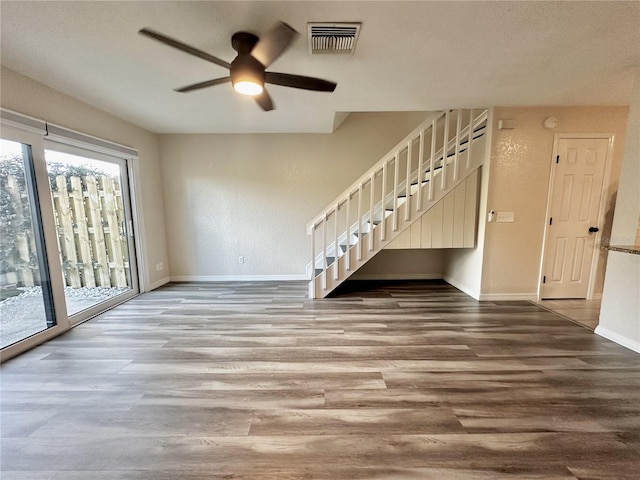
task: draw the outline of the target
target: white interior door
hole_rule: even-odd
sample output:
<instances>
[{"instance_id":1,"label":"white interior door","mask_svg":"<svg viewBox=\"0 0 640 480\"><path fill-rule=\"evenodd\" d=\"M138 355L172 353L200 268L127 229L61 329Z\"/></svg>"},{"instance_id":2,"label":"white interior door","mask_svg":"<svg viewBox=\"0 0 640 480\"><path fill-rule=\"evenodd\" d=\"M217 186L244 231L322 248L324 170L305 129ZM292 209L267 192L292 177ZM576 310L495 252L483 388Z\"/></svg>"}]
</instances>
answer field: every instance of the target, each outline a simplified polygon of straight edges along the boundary
<instances>
[{"instance_id":1,"label":"white interior door","mask_svg":"<svg viewBox=\"0 0 640 480\"><path fill-rule=\"evenodd\" d=\"M604 138L566 138L558 140L556 161L553 166L546 244L543 263L543 281L541 291L541 298L587 298L591 276L600 207L609 140Z\"/></svg>"}]
</instances>

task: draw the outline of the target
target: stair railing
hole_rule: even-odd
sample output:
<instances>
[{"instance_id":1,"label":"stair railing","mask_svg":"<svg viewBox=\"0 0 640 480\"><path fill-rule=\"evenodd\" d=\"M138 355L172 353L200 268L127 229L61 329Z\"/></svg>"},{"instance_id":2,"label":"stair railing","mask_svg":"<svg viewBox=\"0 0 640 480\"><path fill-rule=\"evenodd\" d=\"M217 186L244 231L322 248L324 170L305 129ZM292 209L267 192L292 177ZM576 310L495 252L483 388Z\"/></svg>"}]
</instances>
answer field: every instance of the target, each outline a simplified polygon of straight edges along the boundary
<instances>
[{"instance_id":1,"label":"stair railing","mask_svg":"<svg viewBox=\"0 0 640 480\"><path fill-rule=\"evenodd\" d=\"M312 278L322 273L322 288L326 290L328 269L332 266L334 281L339 279L338 259L356 247L356 260L361 261L364 247L374 252L375 244L373 230L376 225L381 225L380 242L386 241L387 221L391 217L391 232L398 230L398 214L400 205L405 203L404 222L411 221L412 204L416 213L422 213L426 195L428 203L433 200L437 190L445 190L449 181L456 182L459 176L459 155L468 149L465 168L469 167L473 139L485 132L488 110L447 110L425 120L333 201L307 225L307 233L311 235L312 261L309 266ZM345 267L348 272L352 269L351 255L345 255ZM416 198L415 203L409 200L414 193ZM360 241L368 235L368 242ZM422 188L427 183L425 195ZM430 157L425 158L426 149Z\"/></svg>"}]
</instances>

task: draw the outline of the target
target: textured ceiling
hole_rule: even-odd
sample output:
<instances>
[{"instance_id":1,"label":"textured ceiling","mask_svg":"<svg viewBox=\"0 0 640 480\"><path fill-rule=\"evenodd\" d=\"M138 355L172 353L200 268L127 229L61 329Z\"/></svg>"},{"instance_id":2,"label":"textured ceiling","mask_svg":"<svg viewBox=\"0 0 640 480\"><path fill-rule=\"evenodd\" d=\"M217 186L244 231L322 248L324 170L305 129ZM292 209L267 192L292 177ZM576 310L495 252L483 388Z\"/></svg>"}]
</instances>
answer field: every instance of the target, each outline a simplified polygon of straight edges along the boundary
<instances>
[{"instance_id":1,"label":"textured ceiling","mask_svg":"<svg viewBox=\"0 0 640 480\"><path fill-rule=\"evenodd\" d=\"M633 68L640 65L640 2L517 2L343 1L121 2L1 1L1 64L15 71L156 133L250 132L331 132L336 112L428 110L462 107L545 105L623 105L629 102ZM326 78L339 84L334 94L301 91L277 86L268 87L278 110L263 113L250 98L236 94L228 84L186 94L175 93L173 88L227 74L224 69L136 34L141 27L149 27L229 61L235 57L229 41L235 31L265 32L281 19L302 33L296 42L269 70ZM362 21L361 33L354 56L308 55L305 24L312 21Z\"/></svg>"}]
</instances>

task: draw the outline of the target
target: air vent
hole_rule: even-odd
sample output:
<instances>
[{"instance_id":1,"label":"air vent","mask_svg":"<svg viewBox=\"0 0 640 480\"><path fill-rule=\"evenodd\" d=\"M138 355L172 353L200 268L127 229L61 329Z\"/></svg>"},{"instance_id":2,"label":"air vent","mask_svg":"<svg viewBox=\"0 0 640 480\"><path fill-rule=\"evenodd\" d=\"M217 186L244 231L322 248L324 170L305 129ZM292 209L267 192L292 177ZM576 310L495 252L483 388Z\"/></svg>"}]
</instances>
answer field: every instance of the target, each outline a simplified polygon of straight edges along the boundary
<instances>
[{"instance_id":1,"label":"air vent","mask_svg":"<svg viewBox=\"0 0 640 480\"><path fill-rule=\"evenodd\" d=\"M309 50L311 54L353 54L359 34L361 23L308 23L308 38Z\"/></svg>"}]
</instances>

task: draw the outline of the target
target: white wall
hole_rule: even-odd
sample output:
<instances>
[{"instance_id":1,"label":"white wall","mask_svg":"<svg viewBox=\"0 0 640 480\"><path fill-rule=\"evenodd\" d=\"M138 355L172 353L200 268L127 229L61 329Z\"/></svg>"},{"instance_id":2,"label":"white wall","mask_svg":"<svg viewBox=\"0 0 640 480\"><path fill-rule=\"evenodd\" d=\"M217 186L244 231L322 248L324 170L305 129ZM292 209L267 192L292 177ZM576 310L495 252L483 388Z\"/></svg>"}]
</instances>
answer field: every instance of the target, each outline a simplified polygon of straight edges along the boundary
<instances>
[{"instance_id":1,"label":"white wall","mask_svg":"<svg viewBox=\"0 0 640 480\"><path fill-rule=\"evenodd\" d=\"M288 278L305 278L305 265L310 261L310 239L305 232L307 223L430 114L422 112L397 113L351 113L334 134L306 134L160 135L160 147L164 182L167 235L172 279ZM238 264L238 256L244 256L245 264Z\"/></svg>"},{"instance_id":2,"label":"white wall","mask_svg":"<svg viewBox=\"0 0 640 480\"><path fill-rule=\"evenodd\" d=\"M605 281L599 322L596 333L622 344L640 353L640 255L610 251L605 276ZM630 245L636 242L640 212L640 69L637 73L633 97L628 119L627 136L621 170L618 194L614 216L611 240L611 245ZM635 246L640 250L640 244Z\"/></svg>"},{"instance_id":3,"label":"white wall","mask_svg":"<svg viewBox=\"0 0 640 480\"><path fill-rule=\"evenodd\" d=\"M138 162L140 175L138 179L139 192L143 214L141 225L145 240L142 246L143 269L146 273L145 286L158 286L169 276L166 248L161 174L157 136L143 129L79 101L43 85L2 66L0 86L0 100L2 107L87 134L134 148L139 152ZM166 268L160 272L156 271L155 264L162 261Z\"/></svg>"},{"instance_id":4,"label":"white wall","mask_svg":"<svg viewBox=\"0 0 640 480\"><path fill-rule=\"evenodd\" d=\"M604 205L611 205L616 193L623 148L628 111L628 107L526 107L512 108L500 107L494 109L493 134L488 182L484 175L481 196L480 223L484 222L484 239L482 238L482 224L479 229L479 246L484 240L483 259L479 262L478 253L453 252L448 255L445 267L445 279L451 279L469 288L474 297L481 268L481 284L479 298L536 299L544 230L546 223L546 208L553 146L555 133L611 133L615 135L613 158L611 159L611 176ZM514 212L515 223L486 223L487 210ZM596 279L595 294L602 292L604 266L606 262L607 250L599 249L599 270ZM497 130L497 121L501 119L515 120L517 126L511 130ZM548 115L558 118L558 126L554 129L545 129L541 123ZM605 234L611 228L610 224L603 227ZM486 207L482 207L483 195L486 195Z\"/></svg>"}]
</instances>

